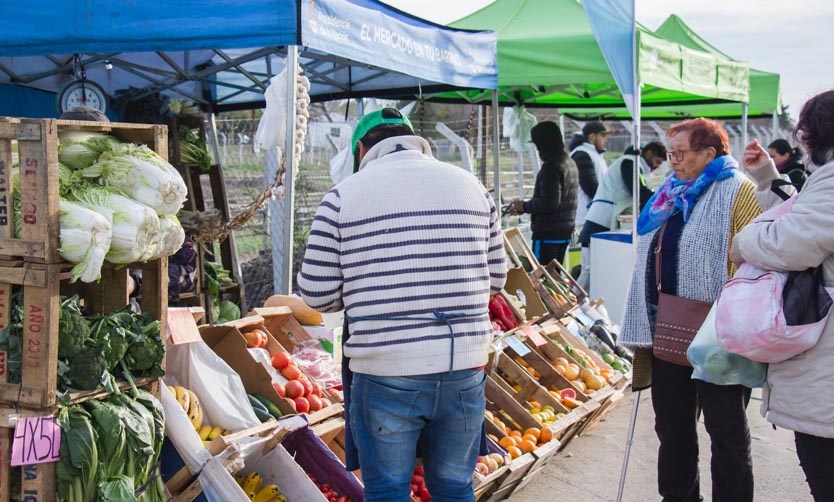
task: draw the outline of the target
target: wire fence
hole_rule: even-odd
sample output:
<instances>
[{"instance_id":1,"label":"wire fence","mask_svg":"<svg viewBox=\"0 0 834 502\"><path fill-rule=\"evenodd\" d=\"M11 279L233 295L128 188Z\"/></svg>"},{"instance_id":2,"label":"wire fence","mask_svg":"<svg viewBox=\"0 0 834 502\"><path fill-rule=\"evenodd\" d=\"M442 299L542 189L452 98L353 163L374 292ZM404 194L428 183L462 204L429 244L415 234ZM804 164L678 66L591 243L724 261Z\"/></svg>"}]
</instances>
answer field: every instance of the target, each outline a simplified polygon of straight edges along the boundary
<instances>
[{"instance_id":1,"label":"wire fence","mask_svg":"<svg viewBox=\"0 0 834 502\"><path fill-rule=\"evenodd\" d=\"M354 121L311 120L295 186L295 205L293 270L297 273L306 244L307 234L319 203L326 192L334 185L330 173L330 160L349 144ZM218 119L218 160L223 168L228 201L233 215L252 202L272 181L265 176L265 152L255 153L252 146L255 126L239 127L240 118L228 119L221 115ZM490 144L491 130L488 119L483 119L480 142L475 105L459 105L458 114L440 119L421 117L411 120L417 133L428 139L436 158L460 166L464 165L459 146L435 130L440 121L459 136L465 138L471 147L474 174L480 177L487 188L493 189L493 158ZM260 306L273 291L272 236L270 230L269 204L265 204L246 225L235 232L236 248L249 306ZM528 197L532 194L538 163L535 153L518 153L510 150L508 138L501 138L499 148L500 182L503 205L515 197ZM609 162L619 156L632 142L627 123L605 122L611 132L608 137L608 151L605 155ZM665 140L665 131L671 124L645 124L641 131L641 143ZM565 119L566 144L572 135L580 131L582 123ZM736 126L727 123L728 129L732 129L733 151L740 152L740 133ZM770 141L773 135L763 136L768 129L763 126L751 131L751 137L758 136L760 140ZM555 112L536 113L539 120L558 120Z\"/></svg>"}]
</instances>

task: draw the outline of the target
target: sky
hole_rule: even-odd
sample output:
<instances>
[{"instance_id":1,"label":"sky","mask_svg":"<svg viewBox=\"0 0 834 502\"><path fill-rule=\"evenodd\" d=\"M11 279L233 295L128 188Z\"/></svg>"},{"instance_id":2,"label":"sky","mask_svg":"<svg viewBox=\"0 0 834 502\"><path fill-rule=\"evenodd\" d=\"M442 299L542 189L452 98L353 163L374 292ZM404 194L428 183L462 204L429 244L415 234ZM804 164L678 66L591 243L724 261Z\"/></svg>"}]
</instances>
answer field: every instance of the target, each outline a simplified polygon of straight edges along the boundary
<instances>
[{"instance_id":1,"label":"sky","mask_svg":"<svg viewBox=\"0 0 834 502\"><path fill-rule=\"evenodd\" d=\"M707 42L734 59L747 62L752 68L781 74L782 103L788 105L790 115L795 119L805 101L816 93L834 88L834 0L795 0L788 2L781 0L636 0L637 20L649 29L656 29L671 14L676 14ZM493 2L491 0L382 0L383 2L415 15L445 25Z\"/></svg>"}]
</instances>

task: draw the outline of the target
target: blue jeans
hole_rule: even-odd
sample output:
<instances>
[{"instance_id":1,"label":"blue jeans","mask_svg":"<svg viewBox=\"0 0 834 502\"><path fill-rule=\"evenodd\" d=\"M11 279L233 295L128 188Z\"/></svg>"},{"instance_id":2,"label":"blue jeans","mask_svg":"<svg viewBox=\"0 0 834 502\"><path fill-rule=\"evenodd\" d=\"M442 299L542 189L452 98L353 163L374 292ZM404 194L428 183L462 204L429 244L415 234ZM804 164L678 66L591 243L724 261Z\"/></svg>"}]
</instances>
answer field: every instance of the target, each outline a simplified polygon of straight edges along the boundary
<instances>
[{"instance_id":1,"label":"blue jeans","mask_svg":"<svg viewBox=\"0 0 834 502\"><path fill-rule=\"evenodd\" d=\"M418 442L421 448L427 488L436 502L457 501L473 502L472 476L479 451L482 424L484 419L485 399L484 395L485 375L483 370L461 370L456 372L402 377L385 377L362 374L354 374L351 390L350 421L351 433L358 449L363 480L365 484L364 501L407 501L410 493L410 480L414 469Z\"/></svg>"}]
</instances>

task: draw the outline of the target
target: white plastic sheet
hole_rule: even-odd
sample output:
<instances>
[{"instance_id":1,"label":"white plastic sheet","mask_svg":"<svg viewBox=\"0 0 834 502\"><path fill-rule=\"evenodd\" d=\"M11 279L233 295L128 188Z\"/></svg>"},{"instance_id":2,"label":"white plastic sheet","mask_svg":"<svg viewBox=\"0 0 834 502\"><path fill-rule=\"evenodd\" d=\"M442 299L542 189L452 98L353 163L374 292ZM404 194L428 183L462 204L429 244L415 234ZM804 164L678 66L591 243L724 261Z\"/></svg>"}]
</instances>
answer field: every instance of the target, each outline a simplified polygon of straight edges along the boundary
<instances>
[{"instance_id":1,"label":"white plastic sheet","mask_svg":"<svg viewBox=\"0 0 834 502\"><path fill-rule=\"evenodd\" d=\"M204 466L198 477L200 484L207 499L211 502L247 502L251 501L232 476L223 465L220 460L211 458Z\"/></svg>"},{"instance_id":2,"label":"white plastic sheet","mask_svg":"<svg viewBox=\"0 0 834 502\"><path fill-rule=\"evenodd\" d=\"M508 107L504 108L502 123L503 136L509 138L509 145L512 150L516 152L526 152L530 149L531 129L536 125L537 121L535 116L526 111L525 106L518 105L511 108Z\"/></svg>"}]
</instances>

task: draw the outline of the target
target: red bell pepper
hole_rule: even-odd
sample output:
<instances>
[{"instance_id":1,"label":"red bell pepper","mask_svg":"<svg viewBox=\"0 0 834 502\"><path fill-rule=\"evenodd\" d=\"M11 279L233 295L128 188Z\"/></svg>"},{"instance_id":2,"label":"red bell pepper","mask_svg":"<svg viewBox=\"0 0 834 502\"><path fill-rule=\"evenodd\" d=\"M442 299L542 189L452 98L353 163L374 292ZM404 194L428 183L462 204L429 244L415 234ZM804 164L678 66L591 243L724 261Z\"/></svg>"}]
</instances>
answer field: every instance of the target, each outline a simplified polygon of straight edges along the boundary
<instances>
[{"instance_id":1,"label":"red bell pepper","mask_svg":"<svg viewBox=\"0 0 834 502\"><path fill-rule=\"evenodd\" d=\"M489 311L509 330L514 328L519 324L513 312L502 296L498 295L494 295L489 302Z\"/></svg>"}]
</instances>

